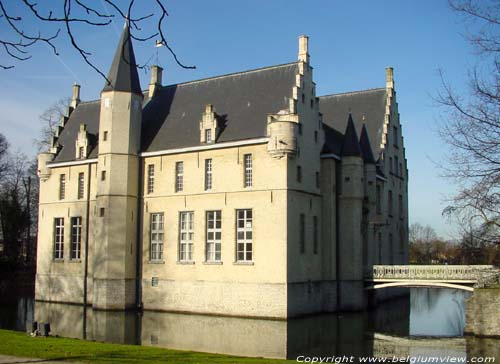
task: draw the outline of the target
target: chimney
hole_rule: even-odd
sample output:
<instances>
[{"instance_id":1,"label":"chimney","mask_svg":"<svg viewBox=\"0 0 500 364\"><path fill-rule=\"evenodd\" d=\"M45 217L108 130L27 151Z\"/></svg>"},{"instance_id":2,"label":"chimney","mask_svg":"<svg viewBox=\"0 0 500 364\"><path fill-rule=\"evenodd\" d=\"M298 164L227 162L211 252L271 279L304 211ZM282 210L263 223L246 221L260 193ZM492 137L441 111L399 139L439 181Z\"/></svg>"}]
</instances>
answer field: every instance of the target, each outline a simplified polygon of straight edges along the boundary
<instances>
[{"instance_id":1,"label":"chimney","mask_svg":"<svg viewBox=\"0 0 500 364\"><path fill-rule=\"evenodd\" d=\"M72 93L72 98L70 104L70 108L71 106L74 110L76 107L80 102L80 88L81 86L75 83L73 86Z\"/></svg>"},{"instance_id":2,"label":"chimney","mask_svg":"<svg viewBox=\"0 0 500 364\"><path fill-rule=\"evenodd\" d=\"M389 89L393 89L394 87L393 68L391 67L387 67L386 70L386 88Z\"/></svg>"},{"instance_id":3,"label":"chimney","mask_svg":"<svg viewBox=\"0 0 500 364\"><path fill-rule=\"evenodd\" d=\"M157 65L152 65L150 69L151 74L151 78L149 86L149 98L152 98L157 90L161 87L162 81L162 74L163 68Z\"/></svg>"},{"instance_id":4,"label":"chimney","mask_svg":"<svg viewBox=\"0 0 500 364\"><path fill-rule=\"evenodd\" d=\"M299 35L299 45L298 60L309 64L308 42L309 37L305 35L301 35L300 37Z\"/></svg>"}]
</instances>

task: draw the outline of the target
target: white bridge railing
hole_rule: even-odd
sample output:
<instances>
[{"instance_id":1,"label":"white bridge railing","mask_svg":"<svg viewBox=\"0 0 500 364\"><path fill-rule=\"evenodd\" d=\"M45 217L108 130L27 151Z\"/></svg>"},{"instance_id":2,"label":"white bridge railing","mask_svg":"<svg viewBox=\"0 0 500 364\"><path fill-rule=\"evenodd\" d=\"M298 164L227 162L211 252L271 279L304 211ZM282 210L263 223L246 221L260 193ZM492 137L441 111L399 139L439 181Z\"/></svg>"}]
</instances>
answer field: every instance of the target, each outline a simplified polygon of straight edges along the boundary
<instances>
[{"instance_id":1,"label":"white bridge railing","mask_svg":"<svg viewBox=\"0 0 500 364\"><path fill-rule=\"evenodd\" d=\"M369 271L365 279L382 280L386 279L417 280L437 280L442 281L465 280L472 280L476 281L480 278L495 272L494 266L488 265L374 265L371 275Z\"/></svg>"}]
</instances>

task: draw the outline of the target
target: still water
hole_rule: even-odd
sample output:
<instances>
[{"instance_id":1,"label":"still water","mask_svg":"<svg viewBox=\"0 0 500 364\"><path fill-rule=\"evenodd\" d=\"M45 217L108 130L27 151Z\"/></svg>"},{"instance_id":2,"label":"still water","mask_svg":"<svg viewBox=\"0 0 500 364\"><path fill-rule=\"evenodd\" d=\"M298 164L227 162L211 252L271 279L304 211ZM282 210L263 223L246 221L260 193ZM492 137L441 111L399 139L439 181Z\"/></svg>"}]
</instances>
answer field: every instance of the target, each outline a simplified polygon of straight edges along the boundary
<instances>
[{"instance_id":1,"label":"still water","mask_svg":"<svg viewBox=\"0 0 500 364\"><path fill-rule=\"evenodd\" d=\"M153 312L117 312L95 311L80 306L37 302L21 297L16 304L0 306L0 328L24 330L25 320L33 318L42 322L50 322L53 335L111 342L165 347L170 348L248 356L295 359L298 355L353 356L416 356L420 355L465 356L468 348L465 340L462 336L465 323L465 301L471 293L459 290L414 288L410 290L410 296L384 303L370 312L332 314L280 321Z\"/></svg>"}]
</instances>

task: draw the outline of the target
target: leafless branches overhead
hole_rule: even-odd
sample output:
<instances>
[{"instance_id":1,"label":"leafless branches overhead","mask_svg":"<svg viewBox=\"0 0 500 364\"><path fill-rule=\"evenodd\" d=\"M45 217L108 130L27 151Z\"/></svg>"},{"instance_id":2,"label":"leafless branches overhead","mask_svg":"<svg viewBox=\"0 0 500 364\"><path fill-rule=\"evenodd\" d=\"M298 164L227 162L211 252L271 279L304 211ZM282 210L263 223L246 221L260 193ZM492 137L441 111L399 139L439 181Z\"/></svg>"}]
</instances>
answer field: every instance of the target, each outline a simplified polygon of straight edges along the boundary
<instances>
[{"instance_id":1,"label":"leafless branches overhead","mask_svg":"<svg viewBox=\"0 0 500 364\"><path fill-rule=\"evenodd\" d=\"M0 0L0 64L0 68L5 70L14 68L17 62L31 60L33 47L39 44L45 44L54 54L58 55L59 40L65 35L72 47L91 68L106 79L105 74L99 69L91 58L92 53L86 46L82 45L78 35L85 29L90 32L93 28L109 26L113 20L120 19L127 22L130 35L134 40L143 42L155 38L168 49L177 64L183 68L196 68L182 63L170 45L165 35L166 20L169 15L162 0L149 0L147 8L151 10L146 14L137 14L135 0L101 0L100 2L92 0L60 0L38 3L33 0Z\"/></svg>"}]
</instances>

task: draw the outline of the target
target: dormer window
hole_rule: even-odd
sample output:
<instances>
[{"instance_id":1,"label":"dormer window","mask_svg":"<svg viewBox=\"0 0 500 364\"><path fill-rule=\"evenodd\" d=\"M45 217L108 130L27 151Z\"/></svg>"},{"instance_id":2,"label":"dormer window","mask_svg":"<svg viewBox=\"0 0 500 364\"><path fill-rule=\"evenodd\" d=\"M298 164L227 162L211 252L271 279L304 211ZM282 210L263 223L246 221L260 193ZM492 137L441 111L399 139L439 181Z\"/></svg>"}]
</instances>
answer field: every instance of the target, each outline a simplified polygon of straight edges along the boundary
<instances>
[{"instance_id":1,"label":"dormer window","mask_svg":"<svg viewBox=\"0 0 500 364\"><path fill-rule=\"evenodd\" d=\"M202 115L202 117L199 123L200 125L200 143L213 143L216 141L219 129L218 121L212 104L205 105L205 110Z\"/></svg>"},{"instance_id":2,"label":"dormer window","mask_svg":"<svg viewBox=\"0 0 500 364\"><path fill-rule=\"evenodd\" d=\"M87 156L89 148L89 142L88 135L85 124L80 124L80 126L76 141L75 142L75 158L78 159L85 159Z\"/></svg>"}]
</instances>

